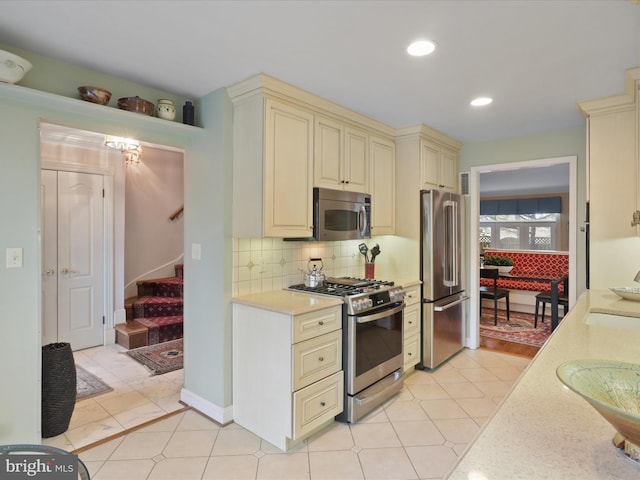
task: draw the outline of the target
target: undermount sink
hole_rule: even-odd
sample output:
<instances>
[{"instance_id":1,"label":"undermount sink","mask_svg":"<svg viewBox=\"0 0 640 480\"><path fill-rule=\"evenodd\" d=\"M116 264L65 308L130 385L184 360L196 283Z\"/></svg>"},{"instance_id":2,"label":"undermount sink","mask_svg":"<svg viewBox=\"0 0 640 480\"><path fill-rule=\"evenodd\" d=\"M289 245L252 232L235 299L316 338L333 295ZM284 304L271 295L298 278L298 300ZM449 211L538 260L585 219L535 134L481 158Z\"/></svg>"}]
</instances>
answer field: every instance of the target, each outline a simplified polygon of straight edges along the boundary
<instances>
[{"instance_id":1,"label":"undermount sink","mask_svg":"<svg viewBox=\"0 0 640 480\"><path fill-rule=\"evenodd\" d=\"M588 325L600 326L604 327L636 331L640 331L640 318L636 317L597 312L592 311L587 314L585 318L585 323Z\"/></svg>"},{"instance_id":2,"label":"undermount sink","mask_svg":"<svg viewBox=\"0 0 640 480\"><path fill-rule=\"evenodd\" d=\"M605 360L589 360L570 361L559 366L556 372L559 379L570 389L585 399L593 407L618 431L613 438L614 445L618 448L624 449L625 454L635 461L640 463L640 365L636 364Z\"/></svg>"}]
</instances>

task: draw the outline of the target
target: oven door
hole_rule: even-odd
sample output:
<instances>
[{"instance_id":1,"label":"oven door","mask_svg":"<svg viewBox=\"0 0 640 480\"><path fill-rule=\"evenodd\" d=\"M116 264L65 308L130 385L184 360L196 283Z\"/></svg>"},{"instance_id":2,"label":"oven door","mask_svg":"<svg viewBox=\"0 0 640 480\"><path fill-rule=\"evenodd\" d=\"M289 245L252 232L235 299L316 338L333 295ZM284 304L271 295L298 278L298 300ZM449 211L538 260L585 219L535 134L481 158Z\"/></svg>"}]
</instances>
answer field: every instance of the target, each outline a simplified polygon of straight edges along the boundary
<instances>
[{"instance_id":1,"label":"oven door","mask_svg":"<svg viewBox=\"0 0 640 480\"><path fill-rule=\"evenodd\" d=\"M348 395L354 395L402 367L403 357L403 317L405 305L403 301L360 316L348 316L347 354L346 361L347 366L346 381L346 387Z\"/></svg>"}]
</instances>

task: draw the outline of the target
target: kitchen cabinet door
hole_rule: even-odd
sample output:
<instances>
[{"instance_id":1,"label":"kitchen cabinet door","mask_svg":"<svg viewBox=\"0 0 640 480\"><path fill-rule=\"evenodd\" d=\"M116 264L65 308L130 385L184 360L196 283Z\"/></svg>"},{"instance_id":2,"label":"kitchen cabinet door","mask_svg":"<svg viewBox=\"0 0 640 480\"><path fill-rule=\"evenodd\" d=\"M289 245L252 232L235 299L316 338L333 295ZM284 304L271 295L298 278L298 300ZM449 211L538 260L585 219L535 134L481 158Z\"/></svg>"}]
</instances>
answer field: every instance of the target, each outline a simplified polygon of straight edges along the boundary
<instances>
[{"instance_id":1,"label":"kitchen cabinet door","mask_svg":"<svg viewBox=\"0 0 640 480\"><path fill-rule=\"evenodd\" d=\"M368 146L369 142L368 133L348 126L345 129L345 146L344 163L345 177L347 180L347 190L362 193L369 193L369 170L370 170Z\"/></svg>"},{"instance_id":2,"label":"kitchen cabinet door","mask_svg":"<svg viewBox=\"0 0 640 480\"><path fill-rule=\"evenodd\" d=\"M264 237L298 237L302 238L310 236L312 231L312 186L314 125L312 113L271 99L266 99L265 105L266 115L265 135L264 202Z\"/></svg>"},{"instance_id":3,"label":"kitchen cabinet door","mask_svg":"<svg viewBox=\"0 0 640 480\"><path fill-rule=\"evenodd\" d=\"M371 210L371 229L372 235L384 235L395 234L395 145L393 141L377 137L372 136L370 142L371 164L371 183L372 187L371 196L372 205Z\"/></svg>"},{"instance_id":4,"label":"kitchen cabinet door","mask_svg":"<svg viewBox=\"0 0 640 480\"><path fill-rule=\"evenodd\" d=\"M321 116L316 116L314 136L315 143L314 174L314 186L333 189L342 189L345 183L344 162L344 126L340 123Z\"/></svg>"},{"instance_id":5,"label":"kitchen cabinet door","mask_svg":"<svg viewBox=\"0 0 640 480\"><path fill-rule=\"evenodd\" d=\"M314 179L314 186L338 190L368 193L369 187L369 170L368 137L366 132L347 126L342 123L316 114L315 118Z\"/></svg>"},{"instance_id":6,"label":"kitchen cabinet door","mask_svg":"<svg viewBox=\"0 0 640 480\"><path fill-rule=\"evenodd\" d=\"M421 157L421 181L423 190L432 188L448 190L453 192L457 191L457 155L455 151L430 141L424 139L420 141Z\"/></svg>"}]
</instances>

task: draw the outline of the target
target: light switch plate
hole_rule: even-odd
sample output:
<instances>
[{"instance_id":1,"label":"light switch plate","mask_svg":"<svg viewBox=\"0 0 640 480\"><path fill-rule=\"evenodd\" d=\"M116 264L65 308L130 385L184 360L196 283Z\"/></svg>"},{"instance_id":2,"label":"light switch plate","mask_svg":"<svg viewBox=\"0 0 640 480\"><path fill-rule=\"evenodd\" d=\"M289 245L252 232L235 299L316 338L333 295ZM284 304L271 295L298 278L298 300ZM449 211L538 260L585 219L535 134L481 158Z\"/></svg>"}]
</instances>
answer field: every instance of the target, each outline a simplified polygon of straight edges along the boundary
<instances>
[{"instance_id":1,"label":"light switch plate","mask_svg":"<svg viewBox=\"0 0 640 480\"><path fill-rule=\"evenodd\" d=\"M23 248L6 248L6 264L7 268L21 268L23 265Z\"/></svg>"},{"instance_id":2,"label":"light switch plate","mask_svg":"<svg viewBox=\"0 0 640 480\"><path fill-rule=\"evenodd\" d=\"M201 244L197 243L192 243L192 251L191 253L192 259L197 260L201 260Z\"/></svg>"}]
</instances>

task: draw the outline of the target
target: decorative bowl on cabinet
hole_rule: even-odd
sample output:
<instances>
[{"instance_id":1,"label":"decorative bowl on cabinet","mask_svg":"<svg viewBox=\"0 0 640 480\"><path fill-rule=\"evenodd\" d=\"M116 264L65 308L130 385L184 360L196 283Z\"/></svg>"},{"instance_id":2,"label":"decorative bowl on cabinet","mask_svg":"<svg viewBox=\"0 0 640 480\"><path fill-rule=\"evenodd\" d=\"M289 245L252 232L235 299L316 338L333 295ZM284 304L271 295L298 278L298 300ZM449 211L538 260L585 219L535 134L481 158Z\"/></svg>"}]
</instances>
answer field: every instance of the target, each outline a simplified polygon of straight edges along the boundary
<instances>
[{"instance_id":1,"label":"decorative bowl on cabinet","mask_svg":"<svg viewBox=\"0 0 640 480\"><path fill-rule=\"evenodd\" d=\"M32 68L32 64L29 61L10 52L0 50L0 81L3 82L13 84L21 80L26 73Z\"/></svg>"},{"instance_id":2,"label":"decorative bowl on cabinet","mask_svg":"<svg viewBox=\"0 0 640 480\"><path fill-rule=\"evenodd\" d=\"M124 97L118 99L118 107L121 109L133 112L147 115L152 116L154 112L154 104L137 96L133 97Z\"/></svg>"},{"instance_id":3,"label":"decorative bowl on cabinet","mask_svg":"<svg viewBox=\"0 0 640 480\"><path fill-rule=\"evenodd\" d=\"M78 89L81 99L90 102L102 105L107 105L112 95L110 91L103 89L99 87L87 86L79 86Z\"/></svg>"}]
</instances>

